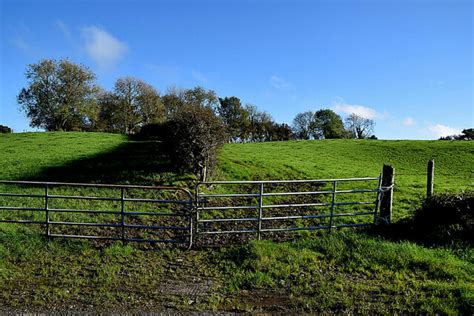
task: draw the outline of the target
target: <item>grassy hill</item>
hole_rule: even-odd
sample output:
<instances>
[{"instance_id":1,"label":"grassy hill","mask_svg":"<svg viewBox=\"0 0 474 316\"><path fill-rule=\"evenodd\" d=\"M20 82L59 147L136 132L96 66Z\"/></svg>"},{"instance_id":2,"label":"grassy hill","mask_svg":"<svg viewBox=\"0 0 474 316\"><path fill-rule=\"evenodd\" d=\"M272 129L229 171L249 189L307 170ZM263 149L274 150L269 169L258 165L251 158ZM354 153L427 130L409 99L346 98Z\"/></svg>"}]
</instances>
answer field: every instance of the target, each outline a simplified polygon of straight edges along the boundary
<instances>
[{"instance_id":1,"label":"grassy hill","mask_svg":"<svg viewBox=\"0 0 474 316\"><path fill-rule=\"evenodd\" d=\"M153 311L162 310L203 311L208 310L227 311L332 312L409 313L472 313L474 301L474 252L470 246L425 246L412 241L389 240L383 236L350 230L329 234L324 232L292 242L278 243L263 241L214 249L205 248L188 251L181 249L144 250L131 245L112 244L75 240L44 240L39 229L20 225L0 224L0 312L54 310L59 311ZM427 141L375 141L329 140L325 141L299 141L226 145L220 154L216 178L230 180L355 177L379 175L383 163L391 163L396 171L394 214L397 219L408 216L418 206L425 192L425 176L426 162L433 157L436 161L435 192L456 192L473 189L474 147L471 142ZM148 141L132 141L121 135L97 133L24 133L0 136L0 179L32 179L102 183L167 184L185 184L188 177L175 174L160 152L159 145Z\"/></svg>"},{"instance_id":2,"label":"grassy hill","mask_svg":"<svg viewBox=\"0 0 474 316\"><path fill-rule=\"evenodd\" d=\"M357 140L325 140L321 141L297 141L239 144L227 144L220 154L216 179L225 180L310 179L378 176L384 163L391 164L395 169L394 215L395 219L407 216L418 206L426 191L426 164L429 159L435 159L435 192L457 192L474 189L474 146L472 142L452 141L407 141ZM0 179L35 179L86 182L150 184L155 183L175 184L183 182L187 177L175 175L160 155L158 146L152 142L127 140L123 135L99 133L20 133L0 136L0 147L2 166L0 173Z\"/></svg>"}]
</instances>

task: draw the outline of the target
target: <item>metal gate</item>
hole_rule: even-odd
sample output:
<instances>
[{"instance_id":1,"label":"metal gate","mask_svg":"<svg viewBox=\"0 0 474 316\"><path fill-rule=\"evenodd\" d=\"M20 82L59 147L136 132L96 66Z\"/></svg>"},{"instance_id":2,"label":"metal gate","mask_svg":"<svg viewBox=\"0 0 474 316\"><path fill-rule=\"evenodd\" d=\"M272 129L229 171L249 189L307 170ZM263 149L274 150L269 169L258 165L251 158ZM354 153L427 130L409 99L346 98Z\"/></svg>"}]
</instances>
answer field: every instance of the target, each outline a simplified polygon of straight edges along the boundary
<instances>
[{"instance_id":1,"label":"metal gate","mask_svg":"<svg viewBox=\"0 0 474 316\"><path fill-rule=\"evenodd\" d=\"M190 248L193 238L192 220L193 196L188 190L178 187L92 184L72 183L17 181L0 181L0 222L42 225L46 236L51 237L77 238L159 243L174 243L187 244Z\"/></svg>"},{"instance_id":2,"label":"metal gate","mask_svg":"<svg viewBox=\"0 0 474 316\"><path fill-rule=\"evenodd\" d=\"M0 181L0 222L42 225L47 237L77 238L159 243L172 243L185 244L191 247L196 235L254 233L259 239L264 234L275 234L283 232L304 231L373 225L378 222L390 222L391 210L391 196L393 188L393 175L385 177L359 178L308 180L260 181L215 181L198 183L194 197L189 190L179 187L95 184L21 181ZM380 215L379 204L384 214Z\"/></svg>"},{"instance_id":3,"label":"metal gate","mask_svg":"<svg viewBox=\"0 0 474 316\"><path fill-rule=\"evenodd\" d=\"M254 233L260 238L263 233L325 229L330 230L336 228L373 225L378 219L378 208L381 195L381 176L371 178L361 178L275 181L218 181L199 183L196 189L197 204L196 213L196 234L217 234Z\"/></svg>"}]
</instances>

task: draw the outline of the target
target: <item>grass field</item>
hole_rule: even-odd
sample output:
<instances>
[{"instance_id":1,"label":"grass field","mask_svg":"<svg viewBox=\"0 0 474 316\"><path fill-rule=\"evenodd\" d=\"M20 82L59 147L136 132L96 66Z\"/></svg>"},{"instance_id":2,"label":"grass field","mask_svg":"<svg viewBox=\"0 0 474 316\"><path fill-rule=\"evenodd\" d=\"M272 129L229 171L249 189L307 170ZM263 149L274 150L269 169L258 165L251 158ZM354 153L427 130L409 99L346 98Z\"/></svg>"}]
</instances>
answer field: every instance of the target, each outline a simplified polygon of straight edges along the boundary
<instances>
[{"instance_id":1,"label":"grass field","mask_svg":"<svg viewBox=\"0 0 474 316\"><path fill-rule=\"evenodd\" d=\"M181 249L147 250L127 245L71 240L45 241L38 229L9 224L0 224L0 312L25 310L34 311L52 310L123 311L191 310L308 312L317 311L390 313L395 312L455 313L473 313L474 295L474 253L471 246L441 246L427 247L412 241L390 241L381 236L348 230L330 234L324 232L292 242L253 241L247 244L212 249L208 248L185 251ZM220 155L216 179L238 180L353 177L378 176L384 163L390 163L395 169L394 216L396 220L410 216L419 205L425 191L425 171L427 161L432 158L436 160L435 192L457 192L473 189L474 147L471 142L427 141L376 141L330 140L324 141L300 141L225 145ZM121 135L96 133L24 133L0 136L0 180L46 180L103 183L162 184L185 184L191 177L176 175L162 155L157 144L147 141L132 141Z\"/></svg>"}]
</instances>

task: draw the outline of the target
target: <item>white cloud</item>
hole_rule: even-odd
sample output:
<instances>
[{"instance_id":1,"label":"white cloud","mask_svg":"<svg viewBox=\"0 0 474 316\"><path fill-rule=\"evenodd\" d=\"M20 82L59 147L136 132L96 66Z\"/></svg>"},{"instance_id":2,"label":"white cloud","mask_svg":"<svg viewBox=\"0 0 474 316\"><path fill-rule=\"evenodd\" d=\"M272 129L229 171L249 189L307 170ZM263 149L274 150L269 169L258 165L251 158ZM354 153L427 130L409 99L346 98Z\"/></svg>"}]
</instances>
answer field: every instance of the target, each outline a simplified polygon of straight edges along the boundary
<instances>
[{"instance_id":1,"label":"white cloud","mask_svg":"<svg viewBox=\"0 0 474 316\"><path fill-rule=\"evenodd\" d=\"M95 26L89 26L87 27L83 27L81 31L85 42L85 49L90 58L102 69L106 69L110 68L123 57L128 49L126 44L122 42L109 33L102 29Z\"/></svg>"},{"instance_id":2,"label":"white cloud","mask_svg":"<svg viewBox=\"0 0 474 316\"><path fill-rule=\"evenodd\" d=\"M386 116L379 113L375 110L369 107L364 106L345 103L342 99L336 101L335 102L334 100L332 109L337 112L347 114L345 115L355 114L361 117L369 119L384 118L382 117Z\"/></svg>"},{"instance_id":3,"label":"white cloud","mask_svg":"<svg viewBox=\"0 0 474 316\"><path fill-rule=\"evenodd\" d=\"M198 81L205 84L208 83L208 78L203 75L203 74L198 71L192 70L192 72L191 72L193 77Z\"/></svg>"},{"instance_id":4,"label":"white cloud","mask_svg":"<svg viewBox=\"0 0 474 316\"><path fill-rule=\"evenodd\" d=\"M402 123L403 123L404 126L414 126L416 123L414 119L410 117L408 117L404 119Z\"/></svg>"},{"instance_id":5,"label":"white cloud","mask_svg":"<svg viewBox=\"0 0 474 316\"><path fill-rule=\"evenodd\" d=\"M292 89L294 87L293 84L286 80L278 76L274 75L270 77L270 82L273 87L280 90Z\"/></svg>"},{"instance_id":6,"label":"white cloud","mask_svg":"<svg viewBox=\"0 0 474 316\"><path fill-rule=\"evenodd\" d=\"M438 138L453 135L457 135L462 133L461 129L455 128L440 124L435 124L437 125L429 125L427 128L428 133L434 137Z\"/></svg>"}]
</instances>

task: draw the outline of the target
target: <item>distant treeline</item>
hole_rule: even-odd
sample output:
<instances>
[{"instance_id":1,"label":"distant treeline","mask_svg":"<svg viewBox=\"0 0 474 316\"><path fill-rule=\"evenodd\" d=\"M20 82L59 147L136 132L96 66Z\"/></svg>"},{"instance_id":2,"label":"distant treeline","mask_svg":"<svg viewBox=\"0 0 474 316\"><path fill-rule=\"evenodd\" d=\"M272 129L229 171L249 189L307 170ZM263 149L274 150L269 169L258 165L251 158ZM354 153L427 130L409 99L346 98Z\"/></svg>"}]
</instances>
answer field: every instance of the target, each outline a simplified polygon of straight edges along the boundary
<instances>
[{"instance_id":1,"label":"distant treeline","mask_svg":"<svg viewBox=\"0 0 474 316\"><path fill-rule=\"evenodd\" d=\"M133 77L124 77L117 80L112 91L107 91L96 84L96 75L85 66L76 64L68 60L54 60L46 59L34 64L28 65L26 73L28 84L19 94L17 100L30 122L31 127L43 128L48 131L99 131L129 134L136 134L145 126L151 124L161 124L171 121L179 112L188 107L202 107L211 109L213 114L224 124L227 141L238 142L255 142L297 139L348 138L374 138L373 133L374 122L353 114L348 117L344 124L341 117L331 110L327 109L311 112L298 113L294 119L292 126L275 122L269 113L260 110L254 105L249 104L243 105L238 97L218 97L214 91L198 87L192 89L170 88L162 96L152 85Z\"/></svg>"}]
</instances>

